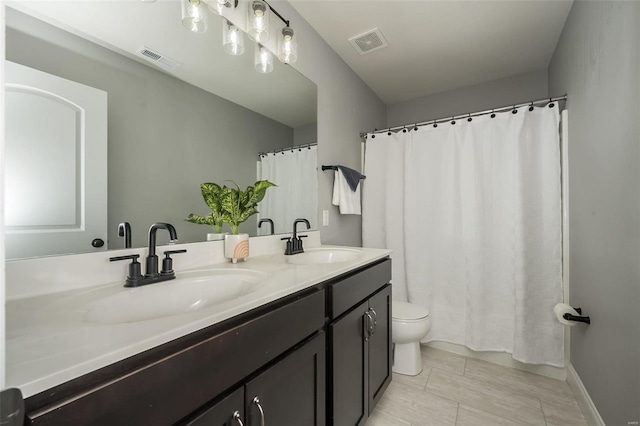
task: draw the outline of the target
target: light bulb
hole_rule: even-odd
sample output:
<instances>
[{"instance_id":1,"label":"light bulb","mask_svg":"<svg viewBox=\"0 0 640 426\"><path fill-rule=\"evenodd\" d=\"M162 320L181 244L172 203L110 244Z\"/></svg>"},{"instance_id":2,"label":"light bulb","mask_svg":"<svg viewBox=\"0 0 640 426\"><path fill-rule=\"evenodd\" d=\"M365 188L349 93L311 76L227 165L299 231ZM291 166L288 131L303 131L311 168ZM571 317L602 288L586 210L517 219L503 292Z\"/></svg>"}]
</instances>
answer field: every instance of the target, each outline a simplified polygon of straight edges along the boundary
<instances>
[{"instance_id":1,"label":"light bulb","mask_svg":"<svg viewBox=\"0 0 640 426\"><path fill-rule=\"evenodd\" d=\"M236 26L228 20L224 20L223 27L223 46L225 51L230 54L236 56L242 55L244 52L244 36L242 31Z\"/></svg>"},{"instance_id":2,"label":"light bulb","mask_svg":"<svg viewBox=\"0 0 640 426\"><path fill-rule=\"evenodd\" d=\"M251 38L261 43L266 42L269 38L269 21L270 23L269 9L268 5L262 0L253 0L249 3L248 12L248 33Z\"/></svg>"},{"instance_id":3,"label":"light bulb","mask_svg":"<svg viewBox=\"0 0 640 426\"><path fill-rule=\"evenodd\" d=\"M255 68L258 72L263 73L269 73L273 71L273 56L271 52L265 47L258 43L256 45L254 60Z\"/></svg>"},{"instance_id":4,"label":"light bulb","mask_svg":"<svg viewBox=\"0 0 640 426\"><path fill-rule=\"evenodd\" d=\"M278 57L281 62L288 64L296 62L297 58L297 42L294 36L294 32L291 28L287 26L282 29L281 36L278 41Z\"/></svg>"},{"instance_id":5,"label":"light bulb","mask_svg":"<svg viewBox=\"0 0 640 426\"><path fill-rule=\"evenodd\" d=\"M208 15L204 3L200 0L182 0L182 22L185 27L191 31L198 33L204 33L207 29L207 19Z\"/></svg>"}]
</instances>

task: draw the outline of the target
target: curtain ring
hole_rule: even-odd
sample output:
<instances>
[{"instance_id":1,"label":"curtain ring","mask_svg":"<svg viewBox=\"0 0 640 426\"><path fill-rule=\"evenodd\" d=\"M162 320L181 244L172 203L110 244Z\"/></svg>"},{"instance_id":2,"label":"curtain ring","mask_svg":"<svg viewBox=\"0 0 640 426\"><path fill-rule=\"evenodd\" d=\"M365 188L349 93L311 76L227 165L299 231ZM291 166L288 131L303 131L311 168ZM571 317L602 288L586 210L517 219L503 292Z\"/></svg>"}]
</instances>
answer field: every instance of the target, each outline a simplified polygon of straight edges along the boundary
<instances>
[{"instance_id":1,"label":"curtain ring","mask_svg":"<svg viewBox=\"0 0 640 426\"><path fill-rule=\"evenodd\" d=\"M496 116L495 112L494 111L496 110L492 109L492 113L490 117L493 118L497 117Z\"/></svg>"},{"instance_id":2,"label":"curtain ring","mask_svg":"<svg viewBox=\"0 0 640 426\"><path fill-rule=\"evenodd\" d=\"M512 114L517 114L518 111L517 110L515 105L514 105L512 110Z\"/></svg>"},{"instance_id":3,"label":"curtain ring","mask_svg":"<svg viewBox=\"0 0 640 426\"><path fill-rule=\"evenodd\" d=\"M549 108L553 108L555 104L552 102L552 98L550 98Z\"/></svg>"},{"instance_id":4,"label":"curtain ring","mask_svg":"<svg viewBox=\"0 0 640 426\"><path fill-rule=\"evenodd\" d=\"M471 122L473 120L471 116L471 114L469 114L467 120L469 122Z\"/></svg>"},{"instance_id":5,"label":"curtain ring","mask_svg":"<svg viewBox=\"0 0 640 426\"><path fill-rule=\"evenodd\" d=\"M407 125L403 126L403 131L402 129L403 133L405 133L407 132L406 126Z\"/></svg>"},{"instance_id":6,"label":"curtain ring","mask_svg":"<svg viewBox=\"0 0 640 426\"><path fill-rule=\"evenodd\" d=\"M529 110L530 112L534 110L534 105L532 101L529 108Z\"/></svg>"},{"instance_id":7,"label":"curtain ring","mask_svg":"<svg viewBox=\"0 0 640 426\"><path fill-rule=\"evenodd\" d=\"M456 125L454 124L456 123L454 118L456 118L452 116L451 123L452 125Z\"/></svg>"},{"instance_id":8,"label":"curtain ring","mask_svg":"<svg viewBox=\"0 0 640 426\"><path fill-rule=\"evenodd\" d=\"M417 123L414 124L415 128L414 126L414 131L418 131L418 127Z\"/></svg>"},{"instance_id":9,"label":"curtain ring","mask_svg":"<svg viewBox=\"0 0 640 426\"><path fill-rule=\"evenodd\" d=\"M436 128L438 127L437 121L435 119L433 122L433 127Z\"/></svg>"}]
</instances>

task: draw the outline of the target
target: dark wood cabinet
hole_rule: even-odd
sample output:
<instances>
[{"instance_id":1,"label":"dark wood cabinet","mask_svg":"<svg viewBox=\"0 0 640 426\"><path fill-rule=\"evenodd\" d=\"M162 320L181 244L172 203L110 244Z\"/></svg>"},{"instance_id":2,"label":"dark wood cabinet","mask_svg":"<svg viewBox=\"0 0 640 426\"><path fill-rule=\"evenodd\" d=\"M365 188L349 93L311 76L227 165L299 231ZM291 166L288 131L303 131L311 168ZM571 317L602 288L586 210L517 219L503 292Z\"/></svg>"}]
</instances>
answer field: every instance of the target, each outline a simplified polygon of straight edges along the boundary
<instances>
[{"instance_id":1,"label":"dark wood cabinet","mask_svg":"<svg viewBox=\"0 0 640 426\"><path fill-rule=\"evenodd\" d=\"M242 424L246 426L261 426L263 417L266 425L325 426L325 333L319 334L249 381L216 403L194 419L184 424L188 426L238 426Z\"/></svg>"},{"instance_id":2,"label":"dark wood cabinet","mask_svg":"<svg viewBox=\"0 0 640 426\"><path fill-rule=\"evenodd\" d=\"M247 424L251 426L260 426L263 411L266 425L325 426L325 334L321 333L310 341L273 366L268 369L246 384L245 391L245 408L247 415Z\"/></svg>"},{"instance_id":3,"label":"dark wood cabinet","mask_svg":"<svg viewBox=\"0 0 640 426\"><path fill-rule=\"evenodd\" d=\"M334 426L359 426L364 424L391 380L391 285L387 284L390 279L390 261L386 261L350 278L355 288L334 289L330 293L334 298L328 302L341 315L333 319L329 326L329 384L331 391L329 404L330 424ZM365 299L349 309L348 304L335 298L358 298L366 294ZM369 289L363 293L362 288ZM335 284L341 286L343 282Z\"/></svg>"}]
</instances>

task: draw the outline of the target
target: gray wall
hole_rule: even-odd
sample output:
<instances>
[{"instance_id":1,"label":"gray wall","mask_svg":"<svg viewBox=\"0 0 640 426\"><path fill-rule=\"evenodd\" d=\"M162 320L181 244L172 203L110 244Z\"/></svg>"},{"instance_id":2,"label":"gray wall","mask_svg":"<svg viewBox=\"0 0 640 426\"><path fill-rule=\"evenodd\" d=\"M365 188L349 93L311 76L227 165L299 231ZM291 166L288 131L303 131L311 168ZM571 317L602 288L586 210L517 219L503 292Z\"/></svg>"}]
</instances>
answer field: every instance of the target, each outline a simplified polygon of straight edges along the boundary
<instances>
[{"instance_id":1,"label":"gray wall","mask_svg":"<svg viewBox=\"0 0 640 426\"><path fill-rule=\"evenodd\" d=\"M385 105L341 59L297 12L288 2L275 0L271 4L291 22L296 31L299 47L299 60L293 66L318 85L318 165L327 165L342 164L360 171L361 165L360 132L384 126L386 110ZM330 227L320 227L322 243L361 246L361 217L352 215L340 215L337 208L331 205L331 195L333 183L333 173L318 171L319 197L319 223L321 223L321 213L323 209L330 210Z\"/></svg>"},{"instance_id":2,"label":"gray wall","mask_svg":"<svg viewBox=\"0 0 640 426\"><path fill-rule=\"evenodd\" d=\"M7 8L7 59L34 68L97 88L108 92L108 219L110 247L121 247L122 241L117 236L117 224L122 221L131 222L135 246L146 246L146 230L153 221L170 222L176 226L180 240L186 242L203 241L211 228L183 222L189 213L205 214L209 212L201 197L199 184L211 180L220 183L225 179L233 179L242 187L255 182L257 153L293 145L293 129L154 69L15 11ZM240 230L255 235L256 222L250 218Z\"/></svg>"},{"instance_id":3,"label":"gray wall","mask_svg":"<svg viewBox=\"0 0 640 426\"><path fill-rule=\"evenodd\" d=\"M533 72L500 79L472 86L431 95L413 100L390 105L387 109L387 122L386 127L391 127L457 115L544 98L548 96L547 70Z\"/></svg>"},{"instance_id":4,"label":"gray wall","mask_svg":"<svg viewBox=\"0 0 640 426\"><path fill-rule=\"evenodd\" d=\"M552 93L568 93L569 133L570 284L572 306L581 306L594 322L588 327L578 326L571 328L571 361L607 425L621 426L640 421L640 316L637 311L640 304L640 46L640 2L597 2L575 1L549 68L549 86Z\"/></svg>"},{"instance_id":5,"label":"gray wall","mask_svg":"<svg viewBox=\"0 0 640 426\"><path fill-rule=\"evenodd\" d=\"M317 123L314 123L299 127L294 129L294 145L299 145L317 143L318 138L317 133L318 128Z\"/></svg>"}]
</instances>

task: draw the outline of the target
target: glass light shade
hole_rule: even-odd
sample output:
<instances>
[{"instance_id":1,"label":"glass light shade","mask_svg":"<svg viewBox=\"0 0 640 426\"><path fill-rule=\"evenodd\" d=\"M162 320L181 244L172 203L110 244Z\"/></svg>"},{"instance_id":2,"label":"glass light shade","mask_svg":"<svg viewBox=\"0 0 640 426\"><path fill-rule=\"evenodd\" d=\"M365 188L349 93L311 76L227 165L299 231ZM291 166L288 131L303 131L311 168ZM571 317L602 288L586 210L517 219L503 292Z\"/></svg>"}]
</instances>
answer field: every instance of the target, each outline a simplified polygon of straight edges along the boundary
<instances>
[{"instance_id":1,"label":"glass light shade","mask_svg":"<svg viewBox=\"0 0 640 426\"><path fill-rule=\"evenodd\" d=\"M231 55L236 56L242 55L245 49L243 32L236 26L232 23L225 19L222 26L223 30L223 46L225 51Z\"/></svg>"},{"instance_id":2,"label":"glass light shade","mask_svg":"<svg viewBox=\"0 0 640 426\"><path fill-rule=\"evenodd\" d=\"M297 42L294 36L294 31L289 27L284 27L281 32L281 36L278 40L278 57L281 62L288 64L296 62L297 58Z\"/></svg>"},{"instance_id":3,"label":"glass light shade","mask_svg":"<svg viewBox=\"0 0 640 426\"><path fill-rule=\"evenodd\" d=\"M248 34L251 38L260 43L266 42L269 38L270 8L263 0L250 0L248 7L248 21L247 25L248 29Z\"/></svg>"},{"instance_id":4,"label":"glass light shade","mask_svg":"<svg viewBox=\"0 0 640 426\"><path fill-rule=\"evenodd\" d=\"M235 9L238 0L208 0L208 6L211 11L221 16L225 10L231 10Z\"/></svg>"},{"instance_id":5,"label":"glass light shade","mask_svg":"<svg viewBox=\"0 0 640 426\"><path fill-rule=\"evenodd\" d=\"M255 53L254 60L255 68L258 72L263 73L269 73L273 71L273 54L265 47L258 43L256 43Z\"/></svg>"},{"instance_id":6,"label":"glass light shade","mask_svg":"<svg viewBox=\"0 0 640 426\"><path fill-rule=\"evenodd\" d=\"M198 33L204 33L207 29L207 23L208 15L205 3L201 0L182 0L182 24L189 30Z\"/></svg>"}]
</instances>

